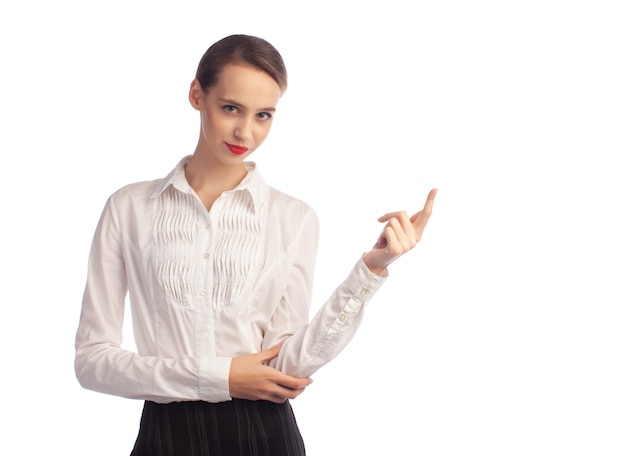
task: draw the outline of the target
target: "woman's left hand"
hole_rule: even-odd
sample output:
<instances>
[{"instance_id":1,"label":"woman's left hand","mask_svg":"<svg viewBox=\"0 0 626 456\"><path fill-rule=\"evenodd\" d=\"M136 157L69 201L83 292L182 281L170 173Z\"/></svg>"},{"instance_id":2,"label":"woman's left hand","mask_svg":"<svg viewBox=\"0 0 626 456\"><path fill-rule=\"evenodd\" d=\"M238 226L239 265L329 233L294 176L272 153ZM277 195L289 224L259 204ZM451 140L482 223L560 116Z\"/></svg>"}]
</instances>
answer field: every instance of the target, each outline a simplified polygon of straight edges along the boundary
<instances>
[{"instance_id":1,"label":"woman's left hand","mask_svg":"<svg viewBox=\"0 0 626 456\"><path fill-rule=\"evenodd\" d=\"M380 276L391 263L410 250L421 240L423 232L431 215L437 190L436 188L429 192L424 208L409 218L405 211L394 212L386 214L377 220L381 222L386 222L386 226L371 250L364 255L363 260L370 270Z\"/></svg>"}]
</instances>

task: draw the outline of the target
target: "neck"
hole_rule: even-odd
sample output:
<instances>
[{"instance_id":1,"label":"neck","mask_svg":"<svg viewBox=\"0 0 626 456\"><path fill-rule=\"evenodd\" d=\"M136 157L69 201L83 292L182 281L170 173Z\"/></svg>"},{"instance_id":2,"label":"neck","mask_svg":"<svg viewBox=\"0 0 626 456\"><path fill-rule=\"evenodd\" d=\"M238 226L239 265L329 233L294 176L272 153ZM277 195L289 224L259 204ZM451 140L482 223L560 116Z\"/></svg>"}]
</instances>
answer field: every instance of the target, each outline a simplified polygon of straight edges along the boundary
<instances>
[{"instance_id":1,"label":"neck","mask_svg":"<svg viewBox=\"0 0 626 456\"><path fill-rule=\"evenodd\" d=\"M209 210L213 202L225 191L231 190L237 186L248 173L242 162L236 165L228 165L214 161L209 160L205 157L199 154L194 154L190 159L185 166L185 176L189 184Z\"/></svg>"}]
</instances>

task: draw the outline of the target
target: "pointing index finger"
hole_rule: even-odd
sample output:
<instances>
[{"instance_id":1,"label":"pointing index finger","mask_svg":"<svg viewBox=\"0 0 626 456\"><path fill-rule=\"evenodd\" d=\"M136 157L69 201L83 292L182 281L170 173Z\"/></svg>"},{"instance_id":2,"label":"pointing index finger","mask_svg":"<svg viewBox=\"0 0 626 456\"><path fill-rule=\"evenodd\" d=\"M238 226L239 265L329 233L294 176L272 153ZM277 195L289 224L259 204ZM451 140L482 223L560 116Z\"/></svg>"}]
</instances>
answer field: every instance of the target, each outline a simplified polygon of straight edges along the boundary
<instances>
[{"instance_id":1,"label":"pointing index finger","mask_svg":"<svg viewBox=\"0 0 626 456\"><path fill-rule=\"evenodd\" d=\"M437 194L438 188L432 188L429 193L423 209L416 213L411 217L411 222L415 223L419 220L424 220L422 219L428 220L432 212L433 207L436 194Z\"/></svg>"},{"instance_id":2,"label":"pointing index finger","mask_svg":"<svg viewBox=\"0 0 626 456\"><path fill-rule=\"evenodd\" d=\"M438 189L439 188L434 188L432 189L431 189L427 197L427 199L424 207L424 211L426 211L430 214L431 213L433 208L434 202Z\"/></svg>"}]
</instances>

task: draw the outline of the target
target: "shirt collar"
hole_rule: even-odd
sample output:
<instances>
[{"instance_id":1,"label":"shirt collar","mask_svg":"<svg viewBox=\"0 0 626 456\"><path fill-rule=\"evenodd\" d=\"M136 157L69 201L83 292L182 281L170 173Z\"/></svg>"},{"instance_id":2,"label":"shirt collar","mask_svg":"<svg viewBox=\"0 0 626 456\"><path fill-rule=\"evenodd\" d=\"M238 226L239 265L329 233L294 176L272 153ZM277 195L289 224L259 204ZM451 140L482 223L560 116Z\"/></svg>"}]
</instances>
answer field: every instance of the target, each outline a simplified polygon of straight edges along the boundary
<instances>
[{"instance_id":1,"label":"shirt collar","mask_svg":"<svg viewBox=\"0 0 626 456\"><path fill-rule=\"evenodd\" d=\"M259 209L269 196L269 189L257 167L255 162L244 162L247 173L238 186L231 190L224 192L224 194L243 191L250 197L254 206L255 210ZM192 156L187 156L182 159L170 173L158 183L156 188L150 198L156 197L171 186L184 193L193 194L194 190L190 186L185 177L184 166Z\"/></svg>"}]
</instances>

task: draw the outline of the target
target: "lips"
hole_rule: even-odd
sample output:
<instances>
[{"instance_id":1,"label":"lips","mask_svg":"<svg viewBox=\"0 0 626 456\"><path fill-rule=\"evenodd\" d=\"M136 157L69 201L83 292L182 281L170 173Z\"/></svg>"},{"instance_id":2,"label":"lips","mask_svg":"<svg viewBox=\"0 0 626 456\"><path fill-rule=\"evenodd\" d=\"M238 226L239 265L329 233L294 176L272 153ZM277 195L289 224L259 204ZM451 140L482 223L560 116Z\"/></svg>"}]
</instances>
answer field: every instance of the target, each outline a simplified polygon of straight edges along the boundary
<instances>
[{"instance_id":1,"label":"lips","mask_svg":"<svg viewBox=\"0 0 626 456\"><path fill-rule=\"evenodd\" d=\"M247 152L248 148L246 147L234 145L226 143L226 144L228 148L233 154L237 155L241 155Z\"/></svg>"}]
</instances>

